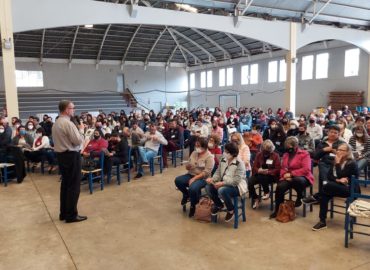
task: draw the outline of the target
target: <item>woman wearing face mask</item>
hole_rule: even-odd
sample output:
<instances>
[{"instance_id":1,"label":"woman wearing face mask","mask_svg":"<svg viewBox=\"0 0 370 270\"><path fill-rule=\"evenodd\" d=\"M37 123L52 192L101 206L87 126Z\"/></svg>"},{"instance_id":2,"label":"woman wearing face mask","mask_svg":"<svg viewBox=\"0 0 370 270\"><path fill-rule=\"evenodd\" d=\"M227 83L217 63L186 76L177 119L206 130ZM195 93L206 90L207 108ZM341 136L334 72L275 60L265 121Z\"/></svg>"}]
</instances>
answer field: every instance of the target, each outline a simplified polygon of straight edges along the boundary
<instances>
[{"instance_id":1,"label":"woman wearing face mask","mask_svg":"<svg viewBox=\"0 0 370 270\"><path fill-rule=\"evenodd\" d=\"M365 126L358 126L354 128L354 133L352 137L350 138L349 143L352 149L352 153L356 161L358 168L359 171L361 171L365 168L368 163L368 159L370 156L370 139L364 127Z\"/></svg>"},{"instance_id":2,"label":"woman wearing face mask","mask_svg":"<svg viewBox=\"0 0 370 270\"><path fill-rule=\"evenodd\" d=\"M245 171L244 162L238 158L238 154L239 150L236 145L232 143L225 144L225 150L219 166L212 178L206 180L207 184L206 189L207 193L214 203L211 212L212 215L216 215L223 208L225 203L227 211L225 218L226 223L227 222L231 221L234 215L234 206L232 200L233 197L244 195L247 191L247 187L245 179Z\"/></svg>"},{"instance_id":3,"label":"woman wearing face mask","mask_svg":"<svg viewBox=\"0 0 370 270\"><path fill-rule=\"evenodd\" d=\"M214 159L215 163L214 167L212 171L212 176L214 172L215 172L219 165L219 158L222 154L221 148L219 147L220 141L218 136L216 135L211 135L208 141L208 150L213 156L214 154Z\"/></svg>"},{"instance_id":4,"label":"woman wearing face mask","mask_svg":"<svg viewBox=\"0 0 370 270\"><path fill-rule=\"evenodd\" d=\"M23 149L28 148L26 149L31 149L34 141L33 137L26 132L26 128L23 126L19 126L17 130L17 134L12 140L12 145L17 146Z\"/></svg>"},{"instance_id":5,"label":"woman wearing face mask","mask_svg":"<svg viewBox=\"0 0 370 270\"><path fill-rule=\"evenodd\" d=\"M311 159L309 153L306 151L298 148L298 139L295 137L288 137L285 142L286 153L283 155L280 173L280 178L276 189L275 210L270 216L270 218L276 218L278 210L280 205L284 200L285 192L292 188L296 191L297 195L295 206L298 207L302 204L301 200L303 196L303 192L305 188L306 188L314 183L314 178L311 171Z\"/></svg>"},{"instance_id":6,"label":"woman wearing face mask","mask_svg":"<svg viewBox=\"0 0 370 270\"><path fill-rule=\"evenodd\" d=\"M41 162L41 161L44 155L48 160L49 168L50 173L53 168L53 162L52 155L47 155L45 151L46 149L50 148L50 142L49 138L45 135L45 132L43 128L38 128L35 133L35 137L31 151L26 151L24 152L25 156L29 161L33 162L32 171L33 173L37 163Z\"/></svg>"},{"instance_id":7,"label":"woman wearing face mask","mask_svg":"<svg viewBox=\"0 0 370 270\"><path fill-rule=\"evenodd\" d=\"M306 124L302 123L304 124L300 124L298 128L298 134L297 136L299 148L304 150L308 151L311 157L313 156L315 149L314 141L310 135L311 134L307 133L307 128Z\"/></svg>"},{"instance_id":8,"label":"woman wearing face mask","mask_svg":"<svg viewBox=\"0 0 370 270\"><path fill-rule=\"evenodd\" d=\"M272 183L277 182L279 176L280 170L280 159L278 154L274 151L275 147L271 140L265 140L262 144L262 151L258 152L253 164L252 173L253 176L248 180L248 188L252 202L252 208L254 209L258 208L259 204L259 199L256 193L255 186L257 184L261 184L263 189L263 194L262 199L266 200L270 198L270 194L269 185Z\"/></svg>"},{"instance_id":9,"label":"woman wearing face mask","mask_svg":"<svg viewBox=\"0 0 370 270\"><path fill-rule=\"evenodd\" d=\"M116 121L114 119L111 114L109 114L106 121L107 125L107 127L111 130L113 130L116 125Z\"/></svg>"},{"instance_id":10,"label":"woman wearing face mask","mask_svg":"<svg viewBox=\"0 0 370 270\"><path fill-rule=\"evenodd\" d=\"M250 171L251 170L250 159L250 150L248 146L245 143L241 134L239 133L234 133L231 135L231 139L230 142L234 143L238 146L239 152L238 156L240 160L241 160L245 163L244 164L246 171Z\"/></svg>"},{"instance_id":11,"label":"woman wearing face mask","mask_svg":"<svg viewBox=\"0 0 370 270\"><path fill-rule=\"evenodd\" d=\"M337 124L340 129L340 138L346 142L347 143L349 143L349 141L352 136L353 135L351 130L347 129L347 123L345 119L344 118L340 118L337 122Z\"/></svg>"},{"instance_id":12,"label":"woman wearing face mask","mask_svg":"<svg viewBox=\"0 0 370 270\"><path fill-rule=\"evenodd\" d=\"M306 204L320 203L320 211L319 215L320 221L314 226L313 226L312 230L316 231L328 228L326 227L326 219L328 208L328 202L334 197L348 198L350 195L351 178L354 177L358 178L358 170L354 159L351 151L351 147L346 143L342 143L338 148L335 157L335 159L328 173L328 183L324 185L321 193L320 194L320 199L316 200L313 196L303 199L302 202ZM358 185L354 187L355 192L360 192L360 188Z\"/></svg>"},{"instance_id":13,"label":"woman wearing face mask","mask_svg":"<svg viewBox=\"0 0 370 270\"><path fill-rule=\"evenodd\" d=\"M274 144L276 148L275 150L276 150L281 156L284 151L284 143L286 136L286 135L281 124L277 124L279 123L274 119L271 119L269 123L269 128L266 129L263 134L263 140L270 139Z\"/></svg>"},{"instance_id":14,"label":"woman wearing face mask","mask_svg":"<svg viewBox=\"0 0 370 270\"><path fill-rule=\"evenodd\" d=\"M299 132L298 127L299 125L297 121L295 120L290 120L289 123L290 128L289 129L287 132L287 136L289 137L290 136L294 136L298 135Z\"/></svg>"},{"instance_id":15,"label":"woman wearing face mask","mask_svg":"<svg viewBox=\"0 0 370 270\"><path fill-rule=\"evenodd\" d=\"M199 137L196 141L195 145L195 149L190 156L189 163L185 166L188 171L185 175L183 175L176 177L175 182L176 187L182 192L183 196L181 201L181 205L185 205L190 197L191 204L190 208L189 217L193 217L195 212L196 205L199 201L201 193L201 189L207 185L205 179L211 176L211 173L214 166L214 159L212 154L208 150L208 143L206 139Z\"/></svg>"},{"instance_id":16,"label":"woman wearing face mask","mask_svg":"<svg viewBox=\"0 0 370 270\"><path fill-rule=\"evenodd\" d=\"M281 123L283 127L284 132L286 133L288 132L290 128L289 119L285 118L284 117L281 121Z\"/></svg>"},{"instance_id":17,"label":"woman wearing face mask","mask_svg":"<svg viewBox=\"0 0 370 270\"><path fill-rule=\"evenodd\" d=\"M36 131L35 125L34 125L33 121L28 121L26 124L26 131L31 137L35 139Z\"/></svg>"}]
</instances>

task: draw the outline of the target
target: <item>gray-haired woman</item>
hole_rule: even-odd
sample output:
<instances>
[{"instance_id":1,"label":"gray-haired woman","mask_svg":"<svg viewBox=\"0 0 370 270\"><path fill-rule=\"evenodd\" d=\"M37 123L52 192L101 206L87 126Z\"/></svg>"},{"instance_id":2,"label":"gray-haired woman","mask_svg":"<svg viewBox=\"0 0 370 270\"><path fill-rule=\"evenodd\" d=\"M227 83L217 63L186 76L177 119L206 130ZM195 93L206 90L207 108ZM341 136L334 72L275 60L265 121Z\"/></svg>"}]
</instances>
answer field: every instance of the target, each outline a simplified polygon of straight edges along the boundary
<instances>
[{"instance_id":1,"label":"gray-haired woman","mask_svg":"<svg viewBox=\"0 0 370 270\"><path fill-rule=\"evenodd\" d=\"M320 220L315 226L313 226L312 230L316 231L327 228L326 223L326 219L328 208L328 204L330 200L334 197L339 197L346 198L350 196L350 186L351 176L358 177L358 171L356 163L351 152L351 147L347 143L343 143L338 147L333 165L331 167L328 174L328 182L323 187L322 191L318 197L311 196L302 200L303 203L307 204L311 204L315 203L320 202L320 212L319 216ZM355 186L355 190L359 193L359 186Z\"/></svg>"},{"instance_id":2,"label":"gray-haired woman","mask_svg":"<svg viewBox=\"0 0 370 270\"><path fill-rule=\"evenodd\" d=\"M248 187L253 204L251 208L256 209L259 204L259 199L256 193L255 186L257 184L261 184L263 189L264 194L262 197L263 200L267 200L270 196L269 186L272 182L276 182L278 179L280 171L280 161L279 154L274 151L275 147L271 140L265 140L262 144L261 151L257 153L255 160L253 164L252 172L252 176L248 182Z\"/></svg>"}]
</instances>

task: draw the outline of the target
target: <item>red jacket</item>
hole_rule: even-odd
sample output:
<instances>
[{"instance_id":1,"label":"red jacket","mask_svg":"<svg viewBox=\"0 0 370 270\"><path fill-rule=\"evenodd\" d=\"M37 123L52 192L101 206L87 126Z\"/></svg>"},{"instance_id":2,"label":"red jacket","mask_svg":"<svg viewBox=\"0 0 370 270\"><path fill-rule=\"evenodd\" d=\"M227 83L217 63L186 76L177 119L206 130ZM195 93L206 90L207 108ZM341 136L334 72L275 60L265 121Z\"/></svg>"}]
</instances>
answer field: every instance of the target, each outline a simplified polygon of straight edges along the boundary
<instances>
[{"instance_id":1,"label":"red jacket","mask_svg":"<svg viewBox=\"0 0 370 270\"><path fill-rule=\"evenodd\" d=\"M108 149L108 141L102 138L101 138L97 140L94 139L89 142L84 151L84 153L96 152L100 152L104 149Z\"/></svg>"},{"instance_id":2,"label":"red jacket","mask_svg":"<svg viewBox=\"0 0 370 270\"><path fill-rule=\"evenodd\" d=\"M279 155L275 152L272 152L268 158L269 159L265 159L262 152L258 152L256 156L253 164L252 173L254 175L258 174L258 169L262 168L263 167L267 167L268 171L268 175L270 175L276 177L276 181L278 179L281 167L280 159ZM267 164L267 160L272 160L272 164Z\"/></svg>"},{"instance_id":3,"label":"red jacket","mask_svg":"<svg viewBox=\"0 0 370 270\"><path fill-rule=\"evenodd\" d=\"M283 178L284 174L290 172L293 177L296 176L302 176L307 178L312 185L314 182L314 178L311 171L311 159L309 154L306 150L300 149L298 148L296 153L294 157L289 161L289 154L285 152L282 159L282 163L280 173L280 181L284 179Z\"/></svg>"}]
</instances>

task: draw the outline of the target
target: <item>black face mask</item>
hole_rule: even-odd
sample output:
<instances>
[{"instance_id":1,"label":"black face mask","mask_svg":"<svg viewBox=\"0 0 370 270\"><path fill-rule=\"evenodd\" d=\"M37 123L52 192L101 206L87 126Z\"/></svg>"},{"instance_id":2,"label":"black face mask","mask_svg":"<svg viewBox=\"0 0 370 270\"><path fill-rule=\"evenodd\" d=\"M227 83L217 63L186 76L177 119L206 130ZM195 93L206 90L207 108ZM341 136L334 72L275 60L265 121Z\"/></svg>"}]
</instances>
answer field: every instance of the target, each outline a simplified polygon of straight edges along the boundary
<instances>
[{"instance_id":1,"label":"black face mask","mask_svg":"<svg viewBox=\"0 0 370 270\"><path fill-rule=\"evenodd\" d=\"M310 123L312 124L316 122L314 121L316 120L310 119L309 122Z\"/></svg>"},{"instance_id":2,"label":"black face mask","mask_svg":"<svg viewBox=\"0 0 370 270\"><path fill-rule=\"evenodd\" d=\"M287 148L286 152L287 151L290 155L291 154L295 152L295 149L293 148Z\"/></svg>"},{"instance_id":3,"label":"black face mask","mask_svg":"<svg viewBox=\"0 0 370 270\"><path fill-rule=\"evenodd\" d=\"M270 156L270 152L266 151L264 151L262 152L264 157L269 157Z\"/></svg>"},{"instance_id":4,"label":"black face mask","mask_svg":"<svg viewBox=\"0 0 370 270\"><path fill-rule=\"evenodd\" d=\"M305 134L305 131L299 131L300 136L301 135Z\"/></svg>"},{"instance_id":5,"label":"black face mask","mask_svg":"<svg viewBox=\"0 0 370 270\"><path fill-rule=\"evenodd\" d=\"M94 139L97 140L101 137L98 135L94 135Z\"/></svg>"}]
</instances>

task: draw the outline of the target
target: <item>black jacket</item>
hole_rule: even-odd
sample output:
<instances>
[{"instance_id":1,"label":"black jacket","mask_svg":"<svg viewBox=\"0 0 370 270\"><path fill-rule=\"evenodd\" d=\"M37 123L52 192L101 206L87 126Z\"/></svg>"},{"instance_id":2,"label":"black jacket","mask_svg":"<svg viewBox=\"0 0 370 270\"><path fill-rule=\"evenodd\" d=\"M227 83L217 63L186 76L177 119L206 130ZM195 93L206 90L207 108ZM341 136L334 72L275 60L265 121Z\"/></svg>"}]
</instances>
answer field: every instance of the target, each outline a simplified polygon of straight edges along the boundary
<instances>
[{"instance_id":1,"label":"black jacket","mask_svg":"<svg viewBox=\"0 0 370 270\"><path fill-rule=\"evenodd\" d=\"M330 155L330 153L323 150L324 148L329 146L328 142L327 144L327 139L324 139L324 140L320 142L316 149L314 156L315 161L316 160L319 160L328 164L332 164L334 161L334 155ZM340 145L345 142L338 140L332 144L333 149L337 149L339 145Z\"/></svg>"},{"instance_id":2,"label":"black jacket","mask_svg":"<svg viewBox=\"0 0 370 270\"><path fill-rule=\"evenodd\" d=\"M122 164L128 163L127 162L129 157L128 156L128 142L126 137L122 137L120 142L116 145L115 150L115 152L114 157L118 157L120 160Z\"/></svg>"},{"instance_id":3,"label":"black jacket","mask_svg":"<svg viewBox=\"0 0 370 270\"><path fill-rule=\"evenodd\" d=\"M347 161L343 169L342 169L341 165L333 163L333 167L332 165L328 173L328 181L331 181L336 182L337 179L344 178L348 178L349 182L349 186L350 184L352 176L353 177L358 178L359 176L358 168L356 163L354 160ZM354 187L357 189L360 187Z\"/></svg>"}]
</instances>

